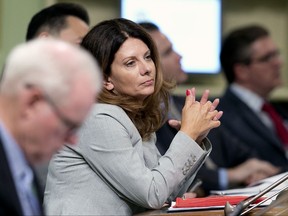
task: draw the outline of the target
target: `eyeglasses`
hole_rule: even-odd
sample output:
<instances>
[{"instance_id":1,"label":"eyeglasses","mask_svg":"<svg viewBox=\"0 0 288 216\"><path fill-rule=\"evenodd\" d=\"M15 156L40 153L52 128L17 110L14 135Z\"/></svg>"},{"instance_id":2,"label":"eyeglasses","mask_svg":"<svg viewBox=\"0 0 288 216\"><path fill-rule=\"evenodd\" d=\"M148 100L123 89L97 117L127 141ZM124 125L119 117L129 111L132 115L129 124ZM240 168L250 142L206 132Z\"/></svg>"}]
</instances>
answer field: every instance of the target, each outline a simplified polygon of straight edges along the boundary
<instances>
[{"instance_id":1,"label":"eyeglasses","mask_svg":"<svg viewBox=\"0 0 288 216\"><path fill-rule=\"evenodd\" d=\"M50 97L42 92L43 98L50 106L53 110L62 123L67 129L66 136L68 137L72 136L76 134L78 129L79 129L80 125L79 123L76 123L70 120L63 115L57 106ZM38 88L38 87L31 84L25 84L26 88Z\"/></svg>"},{"instance_id":2,"label":"eyeglasses","mask_svg":"<svg viewBox=\"0 0 288 216\"><path fill-rule=\"evenodd\" d=\"M280 56L280 52L279 50L276 50L269 52L266 54L260 57L253 59L251 59L249 64L258 63L267 63L274 59L279 57Z\"/></svg>"},{"instance_id":3,"label":"eyeglasses","mask_svg":"<svg viewBox=\"0 0 288 216\"><path fill-rule=\"evenodd\" d=\"M67 129L67 137L69 137L75 135L80 126L80 124L74 122L65 117L60 111L57 107L55 103L51 100L51 98L46 95L43 96L44 100L50 105L54 112L61 121L65 126Z\"/></svg>"}]
</instances>

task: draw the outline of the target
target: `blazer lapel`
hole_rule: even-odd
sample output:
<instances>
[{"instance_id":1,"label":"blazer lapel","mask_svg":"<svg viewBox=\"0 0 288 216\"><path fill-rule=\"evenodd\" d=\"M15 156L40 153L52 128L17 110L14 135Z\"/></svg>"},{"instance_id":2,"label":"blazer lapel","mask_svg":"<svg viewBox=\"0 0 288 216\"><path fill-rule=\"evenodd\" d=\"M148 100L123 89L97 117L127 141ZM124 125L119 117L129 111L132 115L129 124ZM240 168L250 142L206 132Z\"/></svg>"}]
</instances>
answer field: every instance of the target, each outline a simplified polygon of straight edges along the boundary
<instances>
[{"instance_id":1,"label":"blazer lapel","mask_svg":"<svg viewBox=\"0 0 288 216\"><path fill-rule=\"evenodd\" d=\"M263 123L259 117L241 100L229 89L228 89L224 97L228 97L227 101L231 101L232 103L228 106L233 106L236 111L244 120L251 128L251 129L256 131L256 133L261 134L262 137L269 142L274 145L274 146L283 150L283 145L275 134L268 128Z\"/></svg>"}]
</instances>

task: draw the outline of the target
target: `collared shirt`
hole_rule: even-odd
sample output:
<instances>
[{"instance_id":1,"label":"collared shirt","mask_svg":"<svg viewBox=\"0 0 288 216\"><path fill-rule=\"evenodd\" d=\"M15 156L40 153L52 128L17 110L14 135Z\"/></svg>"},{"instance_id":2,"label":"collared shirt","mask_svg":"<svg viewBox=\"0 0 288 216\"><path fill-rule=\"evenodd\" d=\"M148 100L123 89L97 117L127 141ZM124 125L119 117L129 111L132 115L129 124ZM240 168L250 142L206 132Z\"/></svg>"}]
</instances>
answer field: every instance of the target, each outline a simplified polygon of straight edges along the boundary
<instances>
[{"instance_id":1,"label":"collared shirt","mask_svg":"<svg viewBox=\"0 0 288 216\"><path fill-rule=\"evenodd\" d=\"M235 83L232 83L230 87L232 92L236 95L252 110L256 113L256 114L267 127L271 129L275 130L273 124L273 123L267 114L267 113L262 111L262 107L264 103L265 102L263 98L251 91Z\"/></svg>"},{"instance_id":2,"label":"collared shirt","mask_svg":"<svg viewBox=\"0 0 288 216\"><path fill-rule=\"evenodd\" d=\"M24 215L40 215L40 208L39 203L35 195L33 195L32 187L31 187L33 180L33 172L28 164L22 151L19 146L14 139L10 134L5 128L1 122L0 125L0 131L1 137L3 141L4 150L7 156L7 158L15 185L16 185L16 189ZM32 193L27 197L27 191ZM33 201L33 206L31 206L31 198Z\"/></svg>"}]
</instances>

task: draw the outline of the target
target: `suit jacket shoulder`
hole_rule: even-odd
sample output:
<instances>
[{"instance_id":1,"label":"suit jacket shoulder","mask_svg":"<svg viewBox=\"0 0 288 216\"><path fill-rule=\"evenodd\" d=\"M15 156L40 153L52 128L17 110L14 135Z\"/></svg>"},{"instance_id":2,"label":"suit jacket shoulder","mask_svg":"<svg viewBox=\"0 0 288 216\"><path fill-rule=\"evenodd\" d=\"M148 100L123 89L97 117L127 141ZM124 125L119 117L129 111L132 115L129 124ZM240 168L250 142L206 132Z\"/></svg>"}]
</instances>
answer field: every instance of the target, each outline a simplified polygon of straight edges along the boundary
<instances>
[{"instance_id":1,"label":"suit jacket shoulder","mask_svg":"<svg viewBox=\"0 0 288 216\"><path fill-rule=\"evenodd\" d=\"M225 127L233 137L237 139L250 150L257 152L257 154L261 159L266 160L277 166L287 167L288 161L286 157L284 148L278 137L268 128L266 127L254 111L252 110L241 100L228 88L222 98L220 99L219 110L223 110L225 112L221 118L221 125L225 126Z\"/></svg>"},{"instance_id":2,"label":"suit jacket shoulder","mask_svg":"<svg viewBox=\"0 0 288 216\"><path fill-rule=\"evenodd\" d=\"M0 138L0 168L1 172L0 179L0 215L23 215L23 214L20 202L17 194L16 189L12 175L3 146L2 140Z\"/></svg>"}]
</instances>

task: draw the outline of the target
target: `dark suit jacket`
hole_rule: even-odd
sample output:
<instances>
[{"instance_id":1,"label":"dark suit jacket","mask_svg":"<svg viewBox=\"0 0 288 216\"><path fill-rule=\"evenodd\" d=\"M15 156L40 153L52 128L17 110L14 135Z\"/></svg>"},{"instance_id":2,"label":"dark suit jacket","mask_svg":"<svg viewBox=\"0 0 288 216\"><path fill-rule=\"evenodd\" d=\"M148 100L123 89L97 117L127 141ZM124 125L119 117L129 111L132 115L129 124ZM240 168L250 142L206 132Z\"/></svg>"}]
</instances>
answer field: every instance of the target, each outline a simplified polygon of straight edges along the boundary
<instances>
[{"instance_id":1,"label":"dark suit jacket","mask_svg":"<svg viewBox=\"0 0 288 216\"><path fill-rule=\"evenodd\" d=\"M244 145L252 151L257 151L258 156L262 159L268 161L274 165L282 167L285 172L288 167L288 161L285 155L285 150L282 143L276 135L270 129L266 127L255 113L243 102L228 88L222 98L220 98L219 110L223 110L224 114L221 119L221 123L229 132L232 136L240 141Z\"/></svg>"},{"instance_id":2,"label":"dark suit jacket","mask_svg":"<svg viewBox=\"0 0 288 216\"><path fill-rule=\"evenodd\" d=\"M221 189L219 182L219 167L230 168L240 164L246 160L253 157L257 156L254 151L250 151L246 148L226 130L224 126L221 125L219 128L212 129L208 135L213 147L209 157L214 163L216 165L213 169L205 163L198 172L197 177L203 181L202 187L207 195L210 190L217 190ZM163 154L167 151L172 140L177 132L174 128L170 127L168 123L165 123L156 133L157 137L157 141L156 145L160 153ZM181 111L185 101L185 97L177 96L173 96L173 100L178 110Z\"/></svg>"},{"instance_id":3,"label":"dark suit jacket","mask_svg":"<svg viewBox=\"0 0 288 216\"><path fill-rule=\"evenodd\" d=\"M23 213L21 205L16 191L16 187L13 180L11 171L9 167L6 155L4 149L3 144L1 138L0 140L0 215L11 215L15 216L20 215L18 216L23 215ZM43 196L39 188L39 186L37 180L35 180L35 184L38 195L40 205L42 205L39 207L42 207L43 197ZM44 214L42 209L42 215Z\"/></svg>"}]
</instances>

